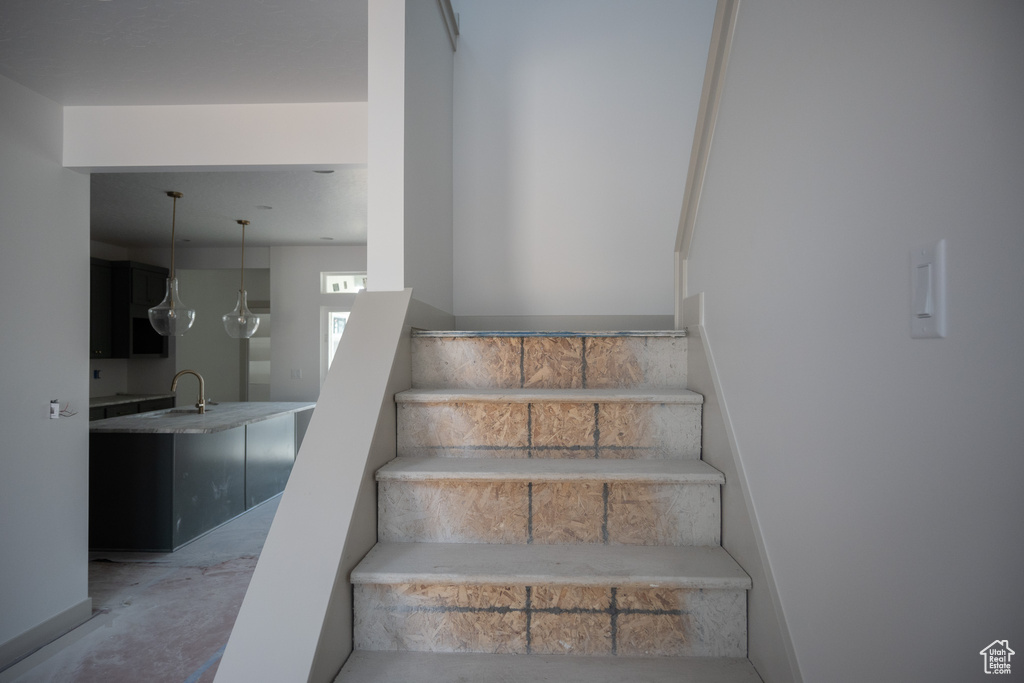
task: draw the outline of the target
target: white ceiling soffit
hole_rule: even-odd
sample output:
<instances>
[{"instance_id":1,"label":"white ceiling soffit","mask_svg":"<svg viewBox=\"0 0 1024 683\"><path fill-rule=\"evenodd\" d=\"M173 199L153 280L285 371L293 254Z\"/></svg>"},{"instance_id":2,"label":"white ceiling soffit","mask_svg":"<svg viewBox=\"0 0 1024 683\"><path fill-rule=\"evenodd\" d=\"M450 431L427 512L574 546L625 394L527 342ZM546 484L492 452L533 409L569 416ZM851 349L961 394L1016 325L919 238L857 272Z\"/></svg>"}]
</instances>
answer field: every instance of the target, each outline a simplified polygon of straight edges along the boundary
<instances>
[{"instance_id":1,"label":"white ceiling soffit","mask_svg":"<svg viewBox=\"0 0 1024 683\"><path fill-rule=\"evenodd\" d=\"M123 247L169 247L173 202L166 191L180 191L184 195L177 203L176 238L180 247L239 246L241 231L235 220L244 219L252 222L246 229L246 246L315 245L366 245L366 170L365 166L332 167L333 173L318 173L306 170L250 172L105 173L91 175L91 239Z\"/></svg>"},{"instance_id":2,"label":"white ceiling soffit","mask_svg":"<svg viewBox=\"0 0 1024 683\"><path fill-rule=\"evenodd\" d=\"M0 15L0 74L64 105L250 104L257 103L367 101L367 0L3 0Z\"/></svg>"}]
</instances>

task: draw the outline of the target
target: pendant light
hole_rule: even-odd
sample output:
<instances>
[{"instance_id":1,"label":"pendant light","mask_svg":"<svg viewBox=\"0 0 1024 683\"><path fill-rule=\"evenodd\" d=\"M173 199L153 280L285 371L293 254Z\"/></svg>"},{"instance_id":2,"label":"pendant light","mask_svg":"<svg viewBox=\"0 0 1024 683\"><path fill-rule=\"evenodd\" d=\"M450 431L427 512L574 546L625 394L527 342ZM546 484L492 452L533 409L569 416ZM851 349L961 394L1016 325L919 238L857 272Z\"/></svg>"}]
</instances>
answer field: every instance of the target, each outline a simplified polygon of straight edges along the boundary
<instances>
[{"instance_id":1,"label":"pendant light","mask_svg":"<svg viewBox=\"0 0 1024 683\"><path fill-rule=\"evenodd\" d=\"M158 305L148 309L148 316L152 326L159 335L166 336L180 336L189 330L195 320L195 310L187 307L180 299L178 293L178 282L175 275L175 235L176 201L183 196L180 192L169 191L165 194L173 199L171 245L171 266L169 276L166 282L165 297Z\"/></svg>"},{"instance_id":2,"label":"pendant light","mask_svg":"<svg viewBox=\"0 0 1024 683\"><path fill-rule=\"evenodd\" d=\"M244 288L244 252L245 226L249 224L249 220L237 220L236 222L242 226L242 247L240 287L235 308L230 312L222 316L223 324L228 335L233 338L244 339L251 338L259 326L260 319L249 310L247 304L247 294Z\"/></svg>"}]
</instances>

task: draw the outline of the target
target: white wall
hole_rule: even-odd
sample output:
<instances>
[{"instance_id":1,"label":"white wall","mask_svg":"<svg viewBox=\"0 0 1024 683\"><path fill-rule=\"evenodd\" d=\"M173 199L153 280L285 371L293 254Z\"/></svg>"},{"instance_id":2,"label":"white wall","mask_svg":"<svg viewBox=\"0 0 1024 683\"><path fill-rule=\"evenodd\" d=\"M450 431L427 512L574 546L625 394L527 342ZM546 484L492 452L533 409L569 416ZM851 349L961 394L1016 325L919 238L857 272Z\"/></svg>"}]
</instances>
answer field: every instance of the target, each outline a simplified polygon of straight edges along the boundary
<instances>
[{"instance_id":1,"label":"white wall","mask_svg":"<svg viewBox=\"0 0 1024 683\"><path fill-rule=\"evenodd\" d=\"M721 492L721 546L736 560L751 579L752 585L747 594L747 655L764 681L773 682L799 681L787 624L779 606L777 587L765 554L759 522L753 513L745 471L736 456L735 437L727 406L720 393L720 381L706 331L701 323L701 296L687 298L684 308L687 324L687 387L703 396L701 435L701 459L723 473L726 483Z\"/></svg>"},{"instance_id":2,"label":"white wall","mask_svg":"<svg viewBox=\"0 0 1024 683\"><path fill-rule=\"evenodd\" d=\"M453 312L453 67L454 55L437 1L415 0L406 3L405 90L405 221L404 260L405 286L413 288L416 299L447 313Z\"/></svg>"},{"instance_id":3,"label":"white wall","mask_svg":"<svg viewBox=\"0 0 1024 683\"><path fill-rule=\"evenodd\" d=\"M320 390L320 307L326 305L351 305L354 295L320 294L320 273L330 271L366 271L368 250L364 247L271 247L271 295L273 322L271 344L271 401L316 401ZM297 370L301 376L293 379L292 372Z\"/></svg>"},{"instance_id":4,"label":"white wall","mask_svg":"<svg viewBox=\"0 0 1024 683\"><path fill-rule=\"evenodd\" d=\"M664 247L674 242L715 8L714 0L646 0L626 3L613 0L477 0L459 5L462 35L455 59L454 233L455 273L455 316L534 315L671 315L673 311L673 257Z\"/></svg>"},{"instance_id":5,"label":"white wall","mask_svg":"<svg viewBox=\"0 0 1024 683\"><path fill-rule=\"evenodd\" d=\"M368 289L372 291L390 291L404 289L405 149L405 0L376 0L368 5L367 229Z\"/></svg>"},{"instance_id":6,"label":"white wall","mask_svg":"<svg viewBox=\"0 0 1024 683\"><path fill-rule=\"evenodd\" d=\"M980 650L998 637L1018 651L1024 640L1021 522L1024 517L1023 299L1024 133L1019 113L1024 109L1024 5L1003 2L769 0L742 4L689 262L689 292L706 292L706 322L750 491L804 681L983 681ZM948 243L949 335L940 341L909 338L910 250L944 237Z\"/></svg>"},{"instance_id":7,"label":"white wall","mask_svg":"<svg viewBox=\"0 0 1024 683\"><path fill-rule=\"evenodd\" d=\"M453 54L438 4L432 0L378 0L370 4L368 19L368 289L387 292L412 286L415 299L449 316L453 309L452 164L452 122Z\"/></svg>"},{"instance_id":8,"label":"white wall","mask_svg":"<svg viewBox=\"0 0 1024 683\"><path fill-rule=\"evenodd\" d=\"M64 109L63 163L69 167L108 171L185 169L210 170L218 166L223 169L255 170L283 165L310 166L366 163L367 106L360 102L239 104L142 106L69 106Z\"/></svg>"},{"instance_id":9,"label":"white wall","mask_svg":"<svg viewBox=\"0 0 1024 683\"><path fill-rule=\"evenodd\" d=\"M241 341L228 336L223 327L222 316L233 309L236 302L239 283L239 269L226 269L194 270L176 267L180 294L185 302L196 311L196 320L189 332L176 340L175 371L194 369L204 377L206 397L207 401L226 402L240 400L241 365L240 359ZM249 302L270 300L270 273L268 269L252 269L246 268L245 285ZM195 403L198 393L198 384L194 377L183 377L179 382L177 392L177 406L190 406ZM164 391L169 390L169 382Z\"/></svg>"},{"instance_id":10,"label":"white wall","mask_svg":"<svg viewBox=\"0 0 1024 683\"><path fill-rule=\"evenodd\" d=\"M0 386L0 506L0 668L22 652L17 650L46 642L46 633L32 630L45 624L68 627L89 616L91 608L87 595L87 556L88 482L89 177L61 168L61 108L55 103L0 76L0 214L0 292L4 292L0 306ZM50 399L70 402L78 415L53 421L48 418Z\"/></svg>"}]
</instances>

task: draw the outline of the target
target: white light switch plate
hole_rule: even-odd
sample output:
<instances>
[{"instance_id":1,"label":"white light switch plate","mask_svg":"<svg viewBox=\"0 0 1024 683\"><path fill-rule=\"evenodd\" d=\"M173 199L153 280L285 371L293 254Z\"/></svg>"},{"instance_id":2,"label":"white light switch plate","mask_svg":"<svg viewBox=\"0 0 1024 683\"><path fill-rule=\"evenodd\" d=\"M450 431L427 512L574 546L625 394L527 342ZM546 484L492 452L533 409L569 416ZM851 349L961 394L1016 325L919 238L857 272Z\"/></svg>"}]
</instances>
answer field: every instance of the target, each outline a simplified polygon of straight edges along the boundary
<instances>
[{"instance_id":1,"label":"white light switch plate","mask_svg":"<svg viewBox=\"0 0 1024 683\"><path fill-rule=\"evenodd\" d=\"M933 244L912 250L910 267L911 283L910 320L912 338L944 338L946 334L946 292L945 239Z\"/></svg>"}]
</instances>

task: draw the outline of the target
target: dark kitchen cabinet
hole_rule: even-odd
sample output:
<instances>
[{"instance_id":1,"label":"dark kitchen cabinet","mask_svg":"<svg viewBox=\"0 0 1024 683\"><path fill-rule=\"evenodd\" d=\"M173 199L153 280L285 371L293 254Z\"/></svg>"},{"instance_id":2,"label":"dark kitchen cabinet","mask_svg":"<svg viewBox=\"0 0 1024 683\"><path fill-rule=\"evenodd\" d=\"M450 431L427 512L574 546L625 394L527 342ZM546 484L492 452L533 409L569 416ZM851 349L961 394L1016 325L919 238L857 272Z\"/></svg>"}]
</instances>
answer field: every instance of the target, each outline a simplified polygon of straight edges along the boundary
<instances>
[{"instance_id":1,"label":"dark kitchen cabinet","mask_svg":"<svg viewBox=\"0 0 1024 683\"><path fill-rule=\"evenodd\" d=\"M89 463L89 546L93 549L170 552L284 491L295 459L295 414L285 413L244 425L210 433L114 432L90 432Z\"/></svg>"},{"instance_id":2,"label":"dark kitchen cabinet","mask_svg":"<svg viewBox=\"0 0 1024 683\"><path fill-rule=\"evenodd\" d=\"M144 399L119 401L108 405L102 405L90 408L90 421L166 409L175 408L175 397L169 397Z\"/></svg>"},{"instance_id":3,"label":"dark kitchen cabinet","mask_svg":"<svg viewBox=\"0 0 1024 683\"><path fill-rule=\"evenodd\" d=\"M209 434L90 433L90 468L89 547L95 549L171 552L206 532L245 512L245 427Z\"/></svg>"},{"instance_id":4,"label":"dark kitchen cabinet","mask_svg":"<svg viewBox=\"0 0 1024 683\"><path fill-rule=\"evenodd\" d=\"M111 314L112 278L112 270L109 262L94 258L91 260L90 281L90 359L101 359L112 358Z\"/></svg>"},{"instance_id":5,"label":"dark kitchen cabinet","mask_svg":"<svg viewBox=\"0 0 1024 683\"><path fill-rule=\"evenodd\" d=\"M163 300L168 272L165 268L129 261L109 261L93 258L91 266L91 322L90 326L91 358L168 358L168 340L155 332L148 320L148 309Z\"/></svg>"}]
</instances>

